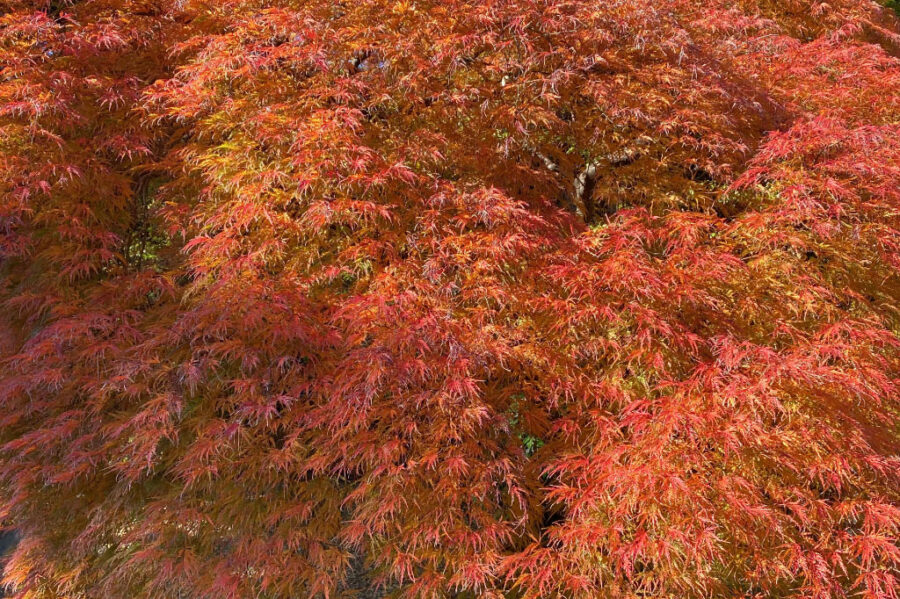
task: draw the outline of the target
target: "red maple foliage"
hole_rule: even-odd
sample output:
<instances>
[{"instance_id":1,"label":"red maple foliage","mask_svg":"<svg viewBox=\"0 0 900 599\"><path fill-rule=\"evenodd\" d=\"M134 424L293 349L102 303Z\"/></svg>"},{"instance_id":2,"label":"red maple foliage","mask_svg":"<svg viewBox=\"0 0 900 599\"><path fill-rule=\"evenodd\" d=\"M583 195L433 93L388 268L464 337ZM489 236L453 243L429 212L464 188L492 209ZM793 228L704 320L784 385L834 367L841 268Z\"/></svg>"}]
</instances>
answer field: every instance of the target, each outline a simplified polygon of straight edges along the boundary
<instances>
[{"instance_id":1,"label":"red maple foliage","mask_svg":"<svg viewBox=\"0 0 900 599\"><path fill-rule=\"evenodd\" d=\"M0 0L0 516L23 536L6 567L6 580L21 599L349 597L363 586L410 598L764 597L896 599L900 593L900 429L900 23L871 0L154 0Z\"/></svg>"}]
</instances>

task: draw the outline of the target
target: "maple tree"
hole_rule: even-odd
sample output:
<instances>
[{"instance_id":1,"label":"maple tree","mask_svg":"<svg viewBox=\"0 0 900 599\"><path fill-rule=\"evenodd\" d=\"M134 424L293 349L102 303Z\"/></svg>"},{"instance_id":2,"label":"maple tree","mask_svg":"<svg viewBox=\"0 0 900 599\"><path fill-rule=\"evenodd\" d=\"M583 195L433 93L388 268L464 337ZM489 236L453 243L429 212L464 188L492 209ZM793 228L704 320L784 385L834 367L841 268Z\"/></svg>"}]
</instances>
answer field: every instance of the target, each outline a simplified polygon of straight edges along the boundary
<instances>
[{"instance_id":1,"label":"maple tree","mask_svg":"<svg viewBox=\"0 0 900 599\"><path fill-rule=\"evenodd\" d=\"M22 538L6 566L6 580L22 599L97 597L231 598L345 597L366 586L404 597L787 597L895 599L899 593L900 457L900 25L894 13L870 0L355 0L0 0L0 509Z\"/></svg>"}]
</instances>

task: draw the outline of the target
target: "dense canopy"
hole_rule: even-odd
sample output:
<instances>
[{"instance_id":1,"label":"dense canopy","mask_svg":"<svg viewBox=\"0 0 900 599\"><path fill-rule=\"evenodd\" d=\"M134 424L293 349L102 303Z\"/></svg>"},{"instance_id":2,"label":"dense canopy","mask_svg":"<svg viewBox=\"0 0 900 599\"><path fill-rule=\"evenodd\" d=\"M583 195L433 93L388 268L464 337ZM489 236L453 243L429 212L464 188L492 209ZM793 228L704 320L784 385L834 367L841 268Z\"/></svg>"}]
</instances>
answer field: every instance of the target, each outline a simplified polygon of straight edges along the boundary
<instances>
[{"instance_id":1,"label":"dense canopy","mask_svg":"<svg viewBox=\"0 0 900 599\"><path fill-rule=\"evenodd\" d=\"M23 537L6 567L7 580L22 599L286 599L379 592L409 598L898 598L900 583L900 24L890 9L862 0L0 0L0 518Z\"/></svg>"}]
</instances>

